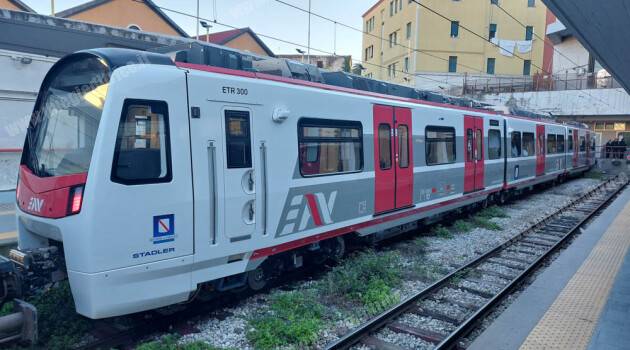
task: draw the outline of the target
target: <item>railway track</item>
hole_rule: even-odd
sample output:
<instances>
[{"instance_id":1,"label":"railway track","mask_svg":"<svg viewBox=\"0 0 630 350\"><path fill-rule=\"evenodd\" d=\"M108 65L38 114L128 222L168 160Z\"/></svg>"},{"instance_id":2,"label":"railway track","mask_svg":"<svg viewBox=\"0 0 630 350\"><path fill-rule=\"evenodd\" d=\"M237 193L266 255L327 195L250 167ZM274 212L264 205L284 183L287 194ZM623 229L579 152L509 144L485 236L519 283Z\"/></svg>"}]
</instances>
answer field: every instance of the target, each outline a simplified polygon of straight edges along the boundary
<instances>
[{"instance_id":1,"label":"railway track","mask_svg":"<svg viewBox=\"0 0 630 350\"><path fill-rule=\"evenodd\" d=\"M618 176L605 182L516 235L509 240L478 257L416 294L370 320L335 342L327 346L327 350L347 349L360 345L374 349L397 350L406 348L379 334L394 333L425 344L427 348L444 349L465 348L467 344L461 340L478 326L486 315L529 276L553 253L566 243L588 221L600 212L628 184L628 178ZM435 326L436 322L448 332L436 331Z\"/></svg>"}]
</instances>

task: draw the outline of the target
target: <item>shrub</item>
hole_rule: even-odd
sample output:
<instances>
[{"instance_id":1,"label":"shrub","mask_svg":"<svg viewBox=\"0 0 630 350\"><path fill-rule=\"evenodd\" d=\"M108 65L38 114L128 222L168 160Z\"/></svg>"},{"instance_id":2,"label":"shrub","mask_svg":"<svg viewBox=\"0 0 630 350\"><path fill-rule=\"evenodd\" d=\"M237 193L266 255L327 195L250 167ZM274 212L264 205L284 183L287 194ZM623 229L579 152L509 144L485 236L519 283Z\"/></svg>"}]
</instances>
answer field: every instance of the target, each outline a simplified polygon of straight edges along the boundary
<instances>
[{"instance_id":1,"label":"shrub","mask_svg":"<svg viewBox=\"0 0 630 350\"><path fill-rule=\"evenodd\" d=\"M477 216L487 218L491 218L496 217L501 218L505 218L510 217L504 212L506 211L502 208L497 206L492 206L482 210L478 213L477 212Z\"/></svg>"},{"instance_id":2,"label":"shrub","mask_svg":"<svg viewBox=\"0 0 630 350\"><path fill-rule=\"evenodd\" d=\"M399 295L392 292L392 288L390 287L382 280L377 279L369 282L365 292L361 296L361 300L370 314L375 314L381 312L400 301Z\"/></svg>"},{"instance_id":3,"label":"shrub","mask_svg":"<svg viewBox=\"0 0 630 350\"><path fill-rule=\"evenodd\" d=\"M261 316L249 321L250 327L247 336L257 349L273 349L285 346L307 347L311 345L318 339L317 335L323 325L322 317L323 307L315 301L314 297L310 293L293 291L283 293L273 296L268 311Z\"/></svg>"},{"instance_id":4,"label":"shrub","mask_svg":"<svg viewBox=\"0 0 630 350\"><path fill-rule=\"evenodd\" d=\"M498 231L502 229L502 227L498 224L494 222L490 221L490 218L482 216L474 216L472 220L474 224L475 225L479 227L484 228L489 230Z\"/></svg>"},{"instance_id":5,"label":"shrub","mask_svg":"<svg viewBox=\"0 0 630 350\"><path fill-rule=\"evenodd\" d=\"M449 230L440 224L438 224L433 227L431 231L433 235L434 235L441 238L449 239L453 236L450 230Z\"/></svg>"},{"instance_id":6,"label":"shrub","mask_svg":"<svg viewBox=\"0 0 630 350\"><path fill-rule=\"evenodd\" d=\"M457 220L453 225L453 227L457 232L464 233L471 231L474 227L475 226L468 221L464 220Z\"/></svg>"}]
</instances>

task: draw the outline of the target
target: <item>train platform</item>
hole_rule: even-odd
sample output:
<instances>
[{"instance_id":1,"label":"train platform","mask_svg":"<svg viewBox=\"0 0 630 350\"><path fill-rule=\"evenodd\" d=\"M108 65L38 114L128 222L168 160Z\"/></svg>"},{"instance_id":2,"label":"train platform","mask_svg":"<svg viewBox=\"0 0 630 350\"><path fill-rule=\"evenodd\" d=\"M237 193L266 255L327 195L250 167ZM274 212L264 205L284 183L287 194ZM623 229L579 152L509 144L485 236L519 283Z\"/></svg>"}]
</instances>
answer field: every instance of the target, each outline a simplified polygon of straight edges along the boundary
<instances>
[{"instance_id":1,"label":"train platform","mask_svg":"<svg viewBox=\"0 0 630 350\"><path fill-rule=\"evenodd\" d=\"M573 242L528 286L515 299L470 346L469 350L504 349L590 349L630 349L630 188L627 188L600 216L593 220Z\"/></svg>"}]
</instances>

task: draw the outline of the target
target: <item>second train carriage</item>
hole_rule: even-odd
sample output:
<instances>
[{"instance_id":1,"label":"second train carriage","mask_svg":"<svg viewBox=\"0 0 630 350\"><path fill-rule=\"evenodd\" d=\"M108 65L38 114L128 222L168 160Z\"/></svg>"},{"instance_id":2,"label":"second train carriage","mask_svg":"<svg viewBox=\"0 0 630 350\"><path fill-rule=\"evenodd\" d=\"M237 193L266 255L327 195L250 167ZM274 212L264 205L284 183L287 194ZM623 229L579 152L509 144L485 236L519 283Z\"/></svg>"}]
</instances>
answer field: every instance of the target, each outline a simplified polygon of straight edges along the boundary
<instances>
[{"instance_id":1,"label":"second train carriage","mask_svg":"<svg viewBox=\"0 0 630 350\"><path fill-rule=\"evenodd\" d=\"M436 104L260 74L175 62L166 56L148 53L141 64L130 64L136 53L128 50L102 49L77 53L61 59L47 75L38 97L25 145L17 191L19 248L11 257L22 262L42 252L59 255L56 276L67 273L78 312L91 318L102 318L162 307L188 300L202 285L224 290L245 285L260 289L268 276L299 266L307 259L318 260L343 253L345 235L386 235L411 229L421 220L450 210L493 199L505 200L511 192L587 170L592 164L591 132L585 129L471 109Z\"/></svg>"}]
</instances>

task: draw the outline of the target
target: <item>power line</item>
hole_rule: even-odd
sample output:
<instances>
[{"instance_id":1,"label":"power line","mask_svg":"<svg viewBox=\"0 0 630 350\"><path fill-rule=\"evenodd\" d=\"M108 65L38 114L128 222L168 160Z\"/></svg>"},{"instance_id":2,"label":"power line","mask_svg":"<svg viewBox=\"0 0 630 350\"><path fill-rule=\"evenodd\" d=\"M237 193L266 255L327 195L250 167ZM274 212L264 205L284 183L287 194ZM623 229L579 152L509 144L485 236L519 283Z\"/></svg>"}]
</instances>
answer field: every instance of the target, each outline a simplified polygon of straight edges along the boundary
<instances>
[{"instance_id":1,"label":"power line","mask_svg":"<svg viewBox=\"0 0 630 350\"><path fill-rule=\"evenodd\" d=\"M292 45L304 48L307 48L307 45L302 44L290 41L269 35L263 34L256 32L258 36L281 42ZM381 68L388 69L388 71L397 72L412 76L417 76L402 70L396 70L380 65L368 62L365 62L360 60L356 60L356 62ZM197 18L197 16L177 10L172 9L156 5L159 9L192 18ZM227 28L234 29L241 29L238 27L234 26L214 20L202 17L198 17L199 19L212 22L218 25L223 26ZM420 78L432 81L433 82L447 85L450 83L434 79L424 76L418 76ZM334 53L324 50L312 47L310 48L315 51L330 55L337 56ZM139 2L143 2L143 0L133 0Z\"/></svg>"},{"instance_id":2,"label":"power line","mask_svg":"<svg viewBox=\"0 0 630 350\"><path fill-rule=\"evenodd\" d=\"M429 7L421 3L416 0L409 0L424 8L430 12L449 22L453 23L453 20L440 13ZM459 27L460 27L477 37L486 42L488 42L502 50L508 51L499 45L487 40L486 38L465 26L459 23ZM548 74L550 74L542 68L535 64L531 60L527 60L516 54L513 54L513 56L519 58L524 62L529 61L531 65L535 67ZM581 90L576 90L581 93L585 94L594 99L598 100L610 108L613 108L609 104L602 100L588 93Z\"/></svg>"},{"instance_id":3,"label":"power line","mask_svg":"<svg viewBox=\"0 0 630 350\"><path fill-rule=\"evenodd\" d=\"M388 39L371 33L344 23L343 23L322 15L300 7L296 5L280 0L274 0L274 1L303 12L336 24L340 25L344 27L361 33L387 42ZM394 45L397 46L414 51L442 61L449 62L449 60L445 58L426 52L426 51L404 45L397 42L393 42L389 41ZM483 74L484 72L474 67L459 63L456 64L459 66L464 67Z\"/></svg>"}]
</instances>

